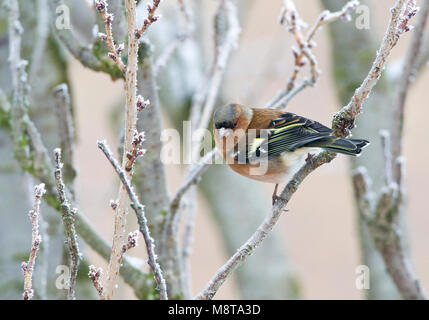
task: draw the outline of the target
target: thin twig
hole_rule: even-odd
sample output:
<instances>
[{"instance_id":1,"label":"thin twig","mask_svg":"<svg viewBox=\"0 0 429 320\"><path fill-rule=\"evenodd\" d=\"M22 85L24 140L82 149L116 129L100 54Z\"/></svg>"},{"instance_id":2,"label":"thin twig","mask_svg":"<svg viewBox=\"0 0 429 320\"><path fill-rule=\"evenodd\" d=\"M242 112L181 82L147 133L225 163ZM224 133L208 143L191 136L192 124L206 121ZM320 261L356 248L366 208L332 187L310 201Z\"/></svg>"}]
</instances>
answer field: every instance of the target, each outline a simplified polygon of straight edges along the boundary
<instances>
[{"instance_id":1,"label":"thin twig","mask_svg":"<svg viewBox=\"0 0 429 320\"><path fill-rule=\"evenodd\" d=\"M32 244L29 258L27 262L22 262L21 267L23 271L24 275L24 285L23 300L31 300L34 292L32 286L32 277L38 250L42 241L42 237L39 233L39 225L40 207L41 199L46 192L45 188L43 183L38 185L34 189L34 203L33 210L29 210L29 215L32 225Z\"/></svg>"},{"instance_id":2,"label":"thin twig","mask_svg":"<svg viewBox=\"0 0 429 320\"><path fill-rule=\"evenodd\" d=\"M122 72L125 72L126 68L123 62L121 57L121 53L124 48L123 43L116 47L115 41L113 35L112 26L112 22L114 18L113 14L111 14L107 11L108 3L103 0L95 1L95 6L96 10L100 13L101 16L105 25L106 34L100 34L99 37L106 42L108 46L110 51L108 55L115 62Z\"/></svg>"},{"instance_id":3,"label":"thin twig","mask_svg":"<svg viewBox=\"0 0 429 320\"><path fill-rule=\"evenodd\" d=\"M98 270L94 265L90 265L88 275L92 282L94 287L96 290L101 300L104 300L104 289L102 284L101 279L103 272L102 268L98 268Z\"/></svg>"},{"instance_id":4,"label":"thin twig","mask_svg":"<svg viewBox=\"0 0 429 320\"><path fill-rule=\"evenodd\" d=\"M313 86L312 82L308 79L304 79L301 83L300 85L294 87L291 91L287 90L283 90L278 93L264 108L284 109L295 96L306 88L310 86Z\"/></svg>"},{"instance_id":5,"label":"thin twig","mask_svg":"<svg viewBox=\"0 0 429 320\"><path fill-rule=\"evenodd\" d=\"M94 54L92 46L83 44L80 40L73 32L73 28L67 29L59 29L54 25L57 18L56 9L57 8L64 5L64 0L50 0L49 2L51 13L52 28L59 39L67 49L82 65L95 71L101 71L109 74L112 80L115 80L124 78L124 74L121 69L116 68L116 64L110 59L103 59L98 57Z\"/></svg>"},{"instance_id":6,"label":"thin twig","mask_svg":"<svg viewBox=\"0 0 429 320\"><path fill-rule=\"evenodd\" d=\"M76 300L75 291L75 286L77 277L80 255L75 226L75 217L77 209L72 208L67 198L65 187L63 180L63 165L61 162L61 149L58 148L54 150L55 166L56 164L55 173L55 178L59 201L61 205L62 217L66 239L70 257L70 276L68 286L68 300Z\"/></svg>"},{"instance_id":7,"label":"thin twig","mask_svg":"<svg viewBox=\"0 0 429 320\"><path fill-rule=\"evenodd\" d=\"M127 243L123 245L122 249L123 253L124 254L131 249L137 246L138 242L138 229L137 231L131 232L128 235L127 239Z\"/></svg>"},{"instance_id":8,"label":"thin twig","mask_svg":"<svg viewBox=\"0 0 429 320\"><path fill-rule=\"evenodd\" d=\"M148 12L148 16L147 17L144 21L142 26L138 31L137 29L135 34L137 39L140 38L149 27L152 23L156 22L159 18L160 17L155 15L156 11L158 8L161 1L162 0L152 0L152 4L149 4L147 8Z\"/></svg>"},{"instance_id":9,"label":"thin twig","mask_svg":"<svg viewBox=\"0 0 429 320\"><path fill-rule=\"evenodd\" d=\"M88 275L92 282L94 287L96 290L98 294L100 300L105 300L106 298L104 288L101 279L103 272L102 268L97 269L94 265L90 265L89 267L89 271ZM122 250L122 254L121 258L120 263L122 263L123 255L129 250L137 246L137 239L138 235L137 231L133 232L130 232L127 239L127 243L123 245Z\"/></svg>"},{"instance_id":10,"label":"thin twig","mask_svg":"<svg viewBox=\"0 0 429 320\"><path fill-rule=\"evenodd\" d=\"M138 52L138 39L136 36L137 25L136 18L136 5L135 0L126 0L126 9L128 25L128 54L127 67L125 75L125 93L126 97L125 116L125 129L124 146L122 160L122 168L125 169L129 161L128 156L133 150L133 141L136 128L137 114L137 74ZM112 244L112 252L107 270L106 279L104 285L104 290L106 299L111 299L115 286L116 279L120 269L120 262L122 255L121 251L124 243L126 216L126 212L129 205L129 200L127 194L122 185L120 185L118 195L118 204L115 213L114 228L114 232ZM130 181L133 174L133 170L125 171Z\"/></svg>"},{"instance_id":11,"label":"thin twig","mask_svg":"<svg viewBox=\"0 0 429 320\"><path fill-rule=\"evenodd\" d=\"M148 263L152 270L160 293L161 300L168 300L166 284L162 274L162 271L157 261L157 256L155 252L155 247L153 238L151 237L144 211L144 206L139 202L138 198L129 182L125 171L121 168L116 160L113 156L105 141L100 141L96 143L103 152L115 170L119 177L131 201L131 206L136 214L139 226L139 229L143 236L146 246L148 257Z\"/></svg>"},{"instance_id":12,"label":"thin twig","mask_svg":"<svg viewBox=\"0 0 429 320\"><path fill-rule=\"evenodd\" d=\"M325 25L337 20L342 19L346 21L351 21L350 13L356 9L360 5L359 1L352 0L345 4L341 10L332 13L328 10L323 11L314 25L309 32L307 36L307 41L311 41L314 37L317 31Z\"/></svg>"},{"instance_id":13,"label":"thin twig","mask_svg":"<svg viewBox=\"0 0 429 320\"><path fill-rule=\"evenodd\" d=\"M406 30L403 24L403 16L404 12L403 8L406 0L397 0L396 4L391 10L391 16L388 28L385 34L370 71L361 85L355 92L348 105L342 108L334 117L333 124L333 128L336 135L347 137L350 133L350 129L354 128L354 121L356 117L361 111L363 103L366 99L378 81L389 57L392 49L397 43L400 37Z\"/></svg>"},{"instance_id":14,"label":"thin twig","mask_svg":"<svg viewBox=\"0 0 429 320\"><path fill-rule=\"evenodd\" d=\"M359 1L349 1L341 10L332 13L327 10L323 11L306 36L302 31L306 24L301 20L293 0L285 0L280 18L280 24L284 25L294 36L299 48L292 48L295 63L293 72L287 83L286 89L279 92L266 106L267 108L284 109L292 98L304 89L308 87L313 87L318 81L320 74L317 61L311 50L316 44L313 39L319 29L327 24L340 19L350 21L350 12L354 10L359 5ZM305 79L298 85L296 84L300 70L308 63L310 66L310 77Z\"/></svg>"}]
</instances>

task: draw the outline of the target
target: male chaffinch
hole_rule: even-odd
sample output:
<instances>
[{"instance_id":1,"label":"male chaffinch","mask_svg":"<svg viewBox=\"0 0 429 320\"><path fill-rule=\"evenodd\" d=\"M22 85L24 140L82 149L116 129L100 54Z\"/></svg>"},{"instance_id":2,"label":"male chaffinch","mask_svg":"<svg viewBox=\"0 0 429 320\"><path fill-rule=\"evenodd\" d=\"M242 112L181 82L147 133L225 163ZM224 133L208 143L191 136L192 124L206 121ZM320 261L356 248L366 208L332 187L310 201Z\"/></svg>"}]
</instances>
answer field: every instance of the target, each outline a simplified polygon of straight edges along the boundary
<instances>
[{"instance_id":1,"label":"male chaffinch","mask_svg":"<svg viewBox=\"0 0 429 320\"><path fill-rule=\"evenodd\" d=\"M214 114L214 131L216 146L231 169L240 174L249 178L265 182L276 184L273 195L273 204L278 197L276 193L278 184L285 182L293 175L303 162L306 154L311 158L311 153L320 149L343 154L357 156L365 146L369 144L368 140L358 139L346 139L333 136L331 129L315 121L287 112L271 109L256 109L237 104L230 104L218 108Z\"/></svg>"}]
</instances>

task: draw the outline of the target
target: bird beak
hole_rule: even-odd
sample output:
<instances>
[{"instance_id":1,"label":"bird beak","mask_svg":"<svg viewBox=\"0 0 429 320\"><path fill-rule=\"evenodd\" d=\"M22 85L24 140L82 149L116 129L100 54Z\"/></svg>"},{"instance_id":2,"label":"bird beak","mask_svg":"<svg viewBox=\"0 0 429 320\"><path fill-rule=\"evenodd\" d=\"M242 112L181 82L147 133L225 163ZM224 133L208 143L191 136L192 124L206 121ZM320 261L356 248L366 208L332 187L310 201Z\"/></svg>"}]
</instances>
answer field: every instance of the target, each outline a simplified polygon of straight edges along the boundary
<instances>
[{"instance_id":1,"label":"bird beak","mask_svg":"<svg viewBox=\"0 0 429 320\"><path fill-rule=\"evenodd\" d=\"M228 136L232 131L231 129L220 128L219 130L218 128L218 133L220 138L222 139Z\"/></svg>"}]
</instances>

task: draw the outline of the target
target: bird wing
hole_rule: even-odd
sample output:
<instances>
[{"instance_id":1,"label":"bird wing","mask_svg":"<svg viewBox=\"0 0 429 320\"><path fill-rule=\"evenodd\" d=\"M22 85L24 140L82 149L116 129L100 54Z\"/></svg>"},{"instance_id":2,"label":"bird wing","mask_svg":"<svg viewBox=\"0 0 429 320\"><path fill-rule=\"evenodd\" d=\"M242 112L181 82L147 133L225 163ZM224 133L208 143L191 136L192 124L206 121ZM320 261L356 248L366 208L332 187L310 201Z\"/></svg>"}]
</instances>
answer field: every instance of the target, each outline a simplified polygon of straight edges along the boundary
<instances>
[{"instance_id":1,"label":"bird wing","mask_svg":"<svg viewBox=\"0 0 429 320\"><path fill-rule=\"evenodd\" d=\"M261 153L271 156L279 155L285 152L292 152L298 148L302 147L309 143L326 138L332 133L331 129L315 121L290 113L284 113L278 118L271 121L267 129L267 134L265 138L262 138L261 135L249 143L248 154L248 158L259 157Z\"/></svg>"}]
</instances>

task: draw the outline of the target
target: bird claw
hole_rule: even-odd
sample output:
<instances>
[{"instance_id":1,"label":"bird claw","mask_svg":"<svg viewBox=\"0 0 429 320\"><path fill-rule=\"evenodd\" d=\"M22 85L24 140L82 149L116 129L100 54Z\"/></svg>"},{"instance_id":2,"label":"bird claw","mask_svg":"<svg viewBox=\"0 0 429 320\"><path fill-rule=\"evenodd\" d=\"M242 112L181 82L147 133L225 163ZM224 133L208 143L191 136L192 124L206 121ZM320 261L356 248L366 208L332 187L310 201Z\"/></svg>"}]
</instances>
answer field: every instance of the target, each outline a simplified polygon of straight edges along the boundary
<instances>
[{"instance_id":1,"label":"bird claw","mask_svg":"<svg viewBox=\"0 0 429 320\"><path fill-rule=\"evenodd\" d=\"M313 165L314 155L313 155L310 153L308 153L306 160L305 158L306 163L311 164L309 165Z\"/></svg>"},{"instance_id":2,"label":"bird claw","mask_svg":"<svg viewBox=\"0 0 429 320\"><path fill-rule=\"evenodd\" d=\"M272 205L274 205L278 200L282 200L285 201L287 200L277 195L273 195L272 198Z\"/></svg>"}]
</instances>

